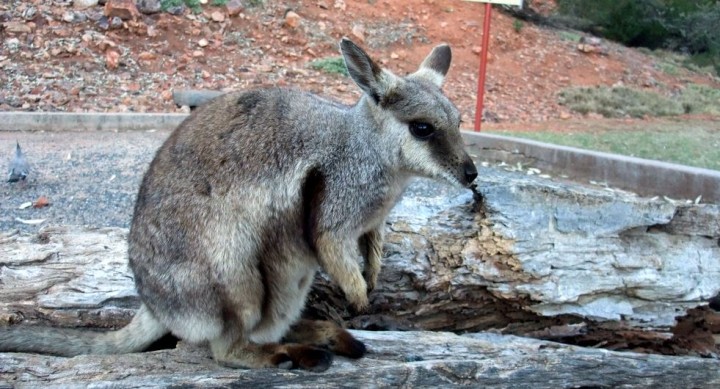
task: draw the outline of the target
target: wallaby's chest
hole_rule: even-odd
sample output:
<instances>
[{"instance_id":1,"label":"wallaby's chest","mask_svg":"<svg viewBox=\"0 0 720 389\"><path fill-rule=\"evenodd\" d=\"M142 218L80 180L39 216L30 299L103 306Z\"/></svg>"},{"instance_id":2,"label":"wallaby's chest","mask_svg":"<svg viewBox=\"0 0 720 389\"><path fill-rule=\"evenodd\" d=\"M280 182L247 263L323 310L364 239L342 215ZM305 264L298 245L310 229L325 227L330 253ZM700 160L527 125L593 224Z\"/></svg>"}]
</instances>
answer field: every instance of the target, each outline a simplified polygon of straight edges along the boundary
<instances>
[{"instance_id":1,"label":"wallaby's chest","mask_svg":"<svg viewBox=\"0 0 720 389\"><path fill-rule=\"evenodd\" d=\"M366 231L375 227L383 223L392 209L398 201L407 186L407 179L402 178L390 181L385 185L378 189L376 193L376 197L365 214L366 215L363 219L363 231Z\"/></svg>"}]
</instances>

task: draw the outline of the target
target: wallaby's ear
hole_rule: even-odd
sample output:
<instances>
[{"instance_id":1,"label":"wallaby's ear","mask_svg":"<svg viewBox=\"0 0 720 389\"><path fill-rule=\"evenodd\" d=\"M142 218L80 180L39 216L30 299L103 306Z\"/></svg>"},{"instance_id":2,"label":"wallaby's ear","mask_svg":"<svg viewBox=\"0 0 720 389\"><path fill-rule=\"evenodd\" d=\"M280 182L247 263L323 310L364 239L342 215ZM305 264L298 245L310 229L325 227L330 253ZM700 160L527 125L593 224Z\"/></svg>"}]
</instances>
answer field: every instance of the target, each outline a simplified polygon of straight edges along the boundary
<instances>
[{"instance_id":1,"label":"wallaby's ear","mask_svg":"<svg viewBox=\"0 0 720 389\"><path fill-rule=\"evenodd\" d=\"M383 70L357 45L347 38L343 38L340 43L340 47L344 60L346 66L350 76L361 89L378 104L388 88L387 81L383 74Z\"/></svg>"},{"instance_id":2,"label":"wallaby's ear","mask_svg":"<svg viewBox=\"0 0 720 389\"><path fill-rule=\"evenodd\" d=\"M433 83L439 87L441 87L444 81L446 75L449 69L452 58L452 53L449 45L443 44L435 47L429 55L427 56L413 76L423 78Z\"/></svg>"}]
</instances>

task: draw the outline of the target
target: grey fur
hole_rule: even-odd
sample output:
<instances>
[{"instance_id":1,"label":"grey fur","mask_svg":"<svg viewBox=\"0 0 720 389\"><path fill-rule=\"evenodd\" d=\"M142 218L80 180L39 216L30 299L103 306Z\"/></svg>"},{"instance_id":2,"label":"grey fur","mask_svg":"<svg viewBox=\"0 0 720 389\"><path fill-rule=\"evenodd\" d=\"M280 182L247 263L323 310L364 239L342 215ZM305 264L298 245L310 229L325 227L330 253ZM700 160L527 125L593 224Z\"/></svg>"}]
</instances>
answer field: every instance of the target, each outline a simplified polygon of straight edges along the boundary
<instances>
[{"instance_id":1,"label":"grey fur","mask_svg":"<svg viewBox=\"0 0 720 389\"><path fill-rule=\"evenodd\" d=\"M24 155L18 142L16 142L15 154L10 164L9 175L7 182L13 183L26 180L29 173L29 165Z\"/></svg>"},{"instance_id":2,"label":"grey fur","mask_svg":"<svg viewBox=\"0 0 720 389\"><path fill-rule=\"evenodd\" d=\"M299 366L320 370L329 366L330 360L319 351L277 343L282 339L314 339L315 344L332 344L334 351L357 357L364 353L364 346L333 326L297 322L316 271L322 267L340 286L351 304L360 310L368 306L367 291L375 285L380 266L384 220L412 176L433 177L467 187L478 173L464 149L459 132L459 111L439 90L450 63L450 48L444 45L435 49L417 72L403 79L379 67L363 50L345 38L340 46L351 76L365 94L355 106L344 106L301 91L286 89L269 89L225 94L200 107L172 134L157 153L140 187L129 237L129 259L143 307L130 325L113 334L113 340L63 342L62 348L50 345L61 340L45 332L23 330L22 340L12 340L16 333L12 329L0 331L0 348L39 352L76 353L137 351L167 331L191 342L209 341L216 361L236 367ZM422 141L409 133L410 123L426 123L436 129L434 135ZM361 255L365 258L364 273L356 259Z\"/></svg>"}]
</instances>

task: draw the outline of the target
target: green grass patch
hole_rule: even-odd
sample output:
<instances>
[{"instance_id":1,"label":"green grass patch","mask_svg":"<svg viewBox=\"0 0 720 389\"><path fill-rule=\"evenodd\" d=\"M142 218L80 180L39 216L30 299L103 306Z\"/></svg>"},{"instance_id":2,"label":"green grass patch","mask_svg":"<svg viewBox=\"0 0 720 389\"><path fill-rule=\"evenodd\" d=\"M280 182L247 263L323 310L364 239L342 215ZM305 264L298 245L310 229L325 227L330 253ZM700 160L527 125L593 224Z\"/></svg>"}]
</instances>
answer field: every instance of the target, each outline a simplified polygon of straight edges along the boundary
<instances>
[{"instance_id":1,"label":"green grass patch","mask_svg":"<svg viewBox=\"0 0 720 389\"><path fill-rule=\"evenodd\" d=\"M227 4L229 0L213 0L212 3L213 6L223 6Z\"/></svg>"},{"instance_id":2,"label":"green grass patch","mask_svg":"<svg viewBox=\"0 0 720 389\"><path fill-rule=\"evenodd\" d=\"M640 118L647 116L651 117L679 115L685 113L683 105L674 99L670 99L655 93L642 91L624 87L574 87L563 89L559 94L559 103L577 112L585 114L593 112L609 118L631 117Z\"/></svg>"},{"instance_id":3,"label":"green grass patch","mask_svg":"<svg viewBox=\"0 0 720 389\"><path fill-rule=\"evenodd\" d=\"M561 38L572 42L576 42L576 43L580 41L582 37L582 35L578 33L569 31L559 31L558 33Z\"/></svg>"},{"instance_id":4,"label":"green grass patch","mask_svg":"<svg viewBox=\"0 0 720 389\"><path fill-rule=\"evenodd\" d=\"M671 63L667 63L663 62L663 63L658 64L659 69L663 72L669 75L677 75L679 74L679 70L677 66Z\"/></svg>"},{"instance_id":5,"label":"green grass patch","mask_svg":"<svg viewBox=\"0 0 720 389\"><path fill-rule=\"evenodd\" d=\"M326 73L340 75L348 76L349 75L343 59L342 57L325 57L327 58L318 59L310 62L308 66L313 69L322 71Z\"/></svg>"},{"instance_id":6,"label":"green grass patch","mask_svg":"<svg viewBox=\"0 0 720 389\"><path fill-rule=\"evenodd\" d=\"M716 122L710 122L702 125L677 122L670 125L642 124L641 128L593 131L568 133L548 131L531 132L517 131L490 131L498 134L530 139L550 143L643 158L711 169L720 170L720 125Z\"/></svg>"},{"instance_id":7,"label":"green grass patch","mask_svg":"<svg viewBox=\"0 0 720 389\"><path fill-rule=\"evenodd\" d=\"M683 91L680 97L680 101L684 108L685 112L696 114L705 114L720 115L720 89L711 88L709 86L692 84L686 87Z\"/></svg>"},{"instance_id":8,"label":"green grass patch","mask_svg":"<svg viewBox=\"0 0 720 389\"><path fill-rule=\"evenodd\" d=\"M666 97L653 92L644 91L623 87L572 87L561 90L558 96L559 103L581 114L596 113L608 118L615 118L632 117L636 118L651 117L673 116L683 114L707 114L720 115L720 89L713 88L705 85L690 84L682 90L678 96Z\"/></svg>"}]
</instances>

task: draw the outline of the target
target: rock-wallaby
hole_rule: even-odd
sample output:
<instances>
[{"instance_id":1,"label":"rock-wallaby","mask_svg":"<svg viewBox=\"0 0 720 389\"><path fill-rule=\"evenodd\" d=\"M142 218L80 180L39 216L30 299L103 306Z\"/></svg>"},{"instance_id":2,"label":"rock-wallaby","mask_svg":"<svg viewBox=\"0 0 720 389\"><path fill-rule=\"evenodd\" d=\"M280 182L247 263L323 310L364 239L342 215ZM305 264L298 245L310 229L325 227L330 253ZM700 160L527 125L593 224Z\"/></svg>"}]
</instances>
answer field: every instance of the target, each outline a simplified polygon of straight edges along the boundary
<instances>
[{"instance_id":1,"label":"rock-wallaby","mask_svg":"<svg viewBox=\"0 0 720 389\"><path fill-rule=\"evenodd\" d=\"M464 149L459 129L460 113L440 90L451 61L451 50L446 44L435 47L416 72L402 78L378 66L362 49L346 38L339 45L351 78L365 92L355 106L346 106L294 89L267 89L223 94L199 108L175 130L158 151L140 186L129 236L129 259L142 305L130 324L120 330L102 333L68 329L15 326L0 329L0 351L38 352L69 356L88 353L123 353L141 351L168 332L188 342L208 342L215 359L221 364L240 367L298 367L321 372L330 366L334 353L354 358L364 356L366 346L337 324L299 319L316 271L321 268L341 287L350 303L360 310L368 305L367 293L374 288L381 265L383 226L386 217L413 175L435 178L466 187L477 177L476 167ZM356 259L364 257L364 272Z\"/></svg>"}]
</instances>

